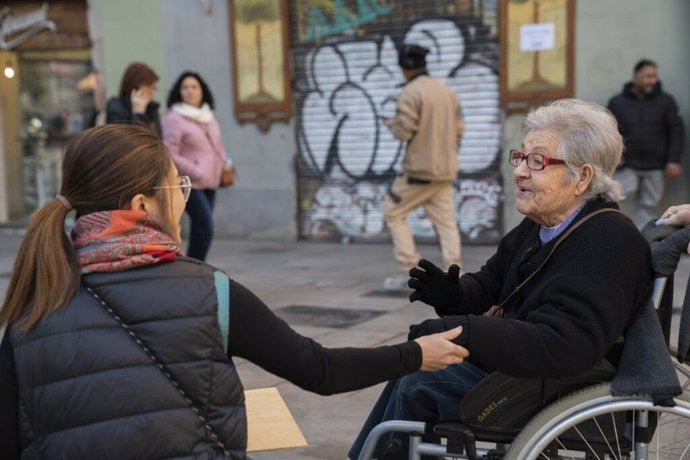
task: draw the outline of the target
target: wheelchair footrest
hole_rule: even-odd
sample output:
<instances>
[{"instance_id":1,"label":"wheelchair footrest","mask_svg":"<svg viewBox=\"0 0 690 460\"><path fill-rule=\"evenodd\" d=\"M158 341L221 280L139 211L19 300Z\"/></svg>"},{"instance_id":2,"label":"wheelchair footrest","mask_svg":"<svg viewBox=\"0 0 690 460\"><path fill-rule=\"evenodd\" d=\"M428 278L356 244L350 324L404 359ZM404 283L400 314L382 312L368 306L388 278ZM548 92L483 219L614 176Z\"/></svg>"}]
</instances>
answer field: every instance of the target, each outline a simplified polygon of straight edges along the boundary
<instances>
[{"instance_id":1,"label":"wheelchair footrest","mask_svg":"<svg viewBox=\"0 0 690 460\"><path fill-rule=\"evenodd\" d=\"M476 440L474 434L465 427L462 423L450 422L437 424L433 428L434 434L447 440L446 449L448 454L465 454L469 460L476 460Z\"/></svg>"}]
</instances>

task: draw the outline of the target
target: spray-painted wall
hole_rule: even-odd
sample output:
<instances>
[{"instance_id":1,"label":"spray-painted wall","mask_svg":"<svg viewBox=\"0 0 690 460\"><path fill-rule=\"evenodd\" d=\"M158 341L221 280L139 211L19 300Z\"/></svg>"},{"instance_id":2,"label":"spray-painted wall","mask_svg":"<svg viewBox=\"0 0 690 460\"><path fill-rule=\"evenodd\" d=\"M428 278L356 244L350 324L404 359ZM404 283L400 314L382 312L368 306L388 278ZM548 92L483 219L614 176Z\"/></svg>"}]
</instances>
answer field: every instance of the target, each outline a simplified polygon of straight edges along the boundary
<instances>
[{"instance_id":1,"label":"spray-painted wall","mask_svg":"<svg viewBox=\"0 0 690 460\"><path fill-rule=\"evenodd\" d=\"M334 1L304 1L292 3L292 41L296 116L299 234L305 238L376 238L385 234L381 203L388 186L399 169L405 146L391 135L381 121L381 116L391 116L404 80L397 65L397 48L403 43L416 43L431 49L426 61L429 73L452 87L460 98L466 131L458 153L460 165L459 177L455 182L458 223L465 241L494 242L502 235L502 205L503 189L499 163L502 141L501 113L499 104L498 45L495 2L468 2L446 1L403 3L374 0ZM433 227L420 208L409 219L416 237L434 237Z\"/></svg>"}]
</instances>

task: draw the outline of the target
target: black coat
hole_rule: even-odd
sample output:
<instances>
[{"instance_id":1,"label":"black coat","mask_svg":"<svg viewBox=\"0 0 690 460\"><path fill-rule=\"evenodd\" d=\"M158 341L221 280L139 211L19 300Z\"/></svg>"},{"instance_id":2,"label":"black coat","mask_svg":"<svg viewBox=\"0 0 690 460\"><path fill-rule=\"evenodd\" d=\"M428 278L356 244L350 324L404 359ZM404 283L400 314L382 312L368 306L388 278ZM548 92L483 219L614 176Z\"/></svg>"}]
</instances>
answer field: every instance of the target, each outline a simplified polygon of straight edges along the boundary
<instances>
[{"instance_id":1,"label":"black coat","mask_svg":"<svg viewBox=\"0 0 690 460\"><path fill-rule=\"evenodd\" d=\"M160 137L162 136L161 124L159 114L159 104L153 100L147 105L145 113L141 114L136 114L132 112L131 103L130 99L124 99L120 97L113 97L108 100L106 107L106 123L127 124L132 124L141 125L149 128Z\"/></svg>"},{"instance_id":2,"label":"black coat","mask_svg":"<svg viewBox=\"0 0 690 460\"><path fill-rule=\"evenodd\" d=\"M623 165L638 170L646 170L663 169L668 162L679 163L683 149L684 133L683 122L679 115L676 103L672 96L662 91L660 82L651 94L638 95L632 92L632 83L626 83L622 93L612 98L609 102L608 107L618 121L619 129L624 139L625 144L624 161Z\"/></svg>"},{"instance_id":3,"label":"black coat","mask_svg":"<svg viewBox=\"0 0 690 460\"><path fill-rule=\"evenodd\" d=\"M506 299L515 288L539 266L553 246L555 239L542 246L538 235L540 226L527 218L503 238L496 252L478 272L461 276L461 304L456 313L464 316L445 316L447 325L463 324L462 343L471 353L470 359L484 368L519 377L563 377L577 374L590 368L611 350L616 340L641 312L650 294L653 279L649 246L632 223L620 213L609 212L597 215L577 229L563 241L543 268L505 304L505 318L481 316L484 311ZM595 200L584 207L574 222L593 211L605 207L618 208L614 203Z\"/></svg>"}]
</instances>

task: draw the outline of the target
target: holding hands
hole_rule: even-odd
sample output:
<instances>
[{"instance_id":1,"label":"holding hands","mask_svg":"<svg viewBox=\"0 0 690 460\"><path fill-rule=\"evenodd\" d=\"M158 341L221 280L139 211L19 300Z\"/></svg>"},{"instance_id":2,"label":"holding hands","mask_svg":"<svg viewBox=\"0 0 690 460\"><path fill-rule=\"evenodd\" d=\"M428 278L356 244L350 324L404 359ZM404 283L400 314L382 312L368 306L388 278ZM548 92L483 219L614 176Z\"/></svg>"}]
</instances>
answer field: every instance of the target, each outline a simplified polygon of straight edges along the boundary
<instances>
[{"instance_id":1,"label":"holding hands","mask_svg":"<svg viewBox=\"0 0 690 460\"><path fill-rule=\"evenodd\" d=\"M459 337L462 332L462 327L457 327L450 330L430 335L422 336L414 339L420 346L422 350L422 360L421 371L436 371L444 369L451 365L462 363L465 358L469 357L469 351L465 348L455 344L451 341Z\"/></svg>"},{"instance_id":2,"label":"holding hands","mask_svg":"<svg viewBox=\"0 0 690 460\"><path fill-rule=\"evenodd\" d=\"M421 259L416 267L412 268L409 273L411 278L408 282L408 286L414 290L409 297L411 302L418 300L436 308L437 313L440 315L448 314L450 310L458 308L461 300L459 279L461 271L460 267L454 264L450 266L448 272L445 272L431 262L425 259Z\"/></svg>"}]
</instances>

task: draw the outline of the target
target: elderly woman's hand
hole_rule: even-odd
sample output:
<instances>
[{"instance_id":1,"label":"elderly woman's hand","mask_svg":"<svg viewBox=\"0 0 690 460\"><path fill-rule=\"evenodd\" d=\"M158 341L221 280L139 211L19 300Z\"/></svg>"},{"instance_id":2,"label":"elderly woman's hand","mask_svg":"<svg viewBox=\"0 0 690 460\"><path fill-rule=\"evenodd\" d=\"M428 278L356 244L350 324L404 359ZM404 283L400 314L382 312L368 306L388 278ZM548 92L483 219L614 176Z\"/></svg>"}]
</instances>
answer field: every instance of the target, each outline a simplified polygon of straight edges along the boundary
<instances>
[{"instance_id":1,"label":"elderly woman's hand","mask_svg":"<svg viewBox=\"0 0 690 460\"><path fill-rule=\"evenodd\" d=\"M690 225L690 204L683 204L685 205L672 206L667 209L662 215L661 217L664 221L665 224L672 225L680 225L685 226Z\"/></svg>"},{"instance_id":2,"label":"elderly woman's hand","mask_svg":"<svg viewBox=\"0 0 690 460\"><path fill-rule=\"evenodd\" d=\"M457 338L462 332L462 327L457 327L450 330L443 332L416 338L415 340L420 346L422 350L422 364L419 370L426 371L435 371L442 370L451 365L462 363L470 354L467 349L453 343L452 340Z\"/></svg>"},{"instance_id":3,"label":"elderly woman's hand","mask_svg":"<svg viewBox=\"0 0 690 460\"><path fill-rule=\"evenodd\" d=\"M409 287L414 289L409 298L411 302L418 300L429 305L434 307L439 315L449 314L451 310L457 308L461 302L459 279L461 268L454 264L450 267L448 272L445 272L431 262L422 258L419 262L419 268L415 267L411 269L409 273L411 278L408 283Z\"/></svg>"}]
</instances>

